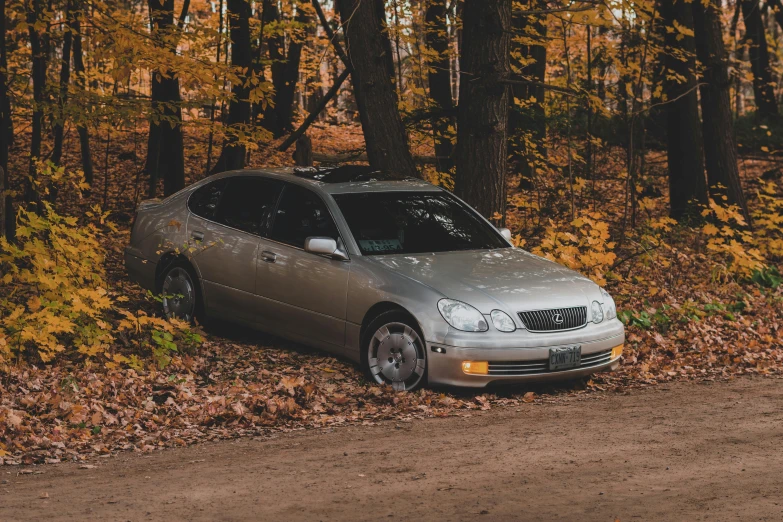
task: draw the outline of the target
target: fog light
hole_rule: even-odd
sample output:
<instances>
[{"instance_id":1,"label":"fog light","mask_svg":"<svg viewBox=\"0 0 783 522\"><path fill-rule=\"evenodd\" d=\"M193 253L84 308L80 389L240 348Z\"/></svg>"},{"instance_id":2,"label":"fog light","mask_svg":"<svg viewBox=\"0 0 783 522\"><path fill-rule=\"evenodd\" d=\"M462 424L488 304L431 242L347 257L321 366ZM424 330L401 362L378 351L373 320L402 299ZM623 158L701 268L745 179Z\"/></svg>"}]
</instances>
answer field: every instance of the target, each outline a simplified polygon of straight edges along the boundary
<instances>
[{"instance_id":1,"label":"fog light","mask_svg":"<svg viewBox=\"0 0 783 522\"><path fill-rule=\"evenodd\" d=\"M621 344L613 348L611 354L611 359L613 360L621 356L622 354L623 349L624 345Z\"/></svg>"},{"instance_id":2,"label":"fog light","mask_svg":"<svg viewBox=\"0 0 783 522\"><path fill-rule=\"evenodd\" d=\"M484 375L488 374L488 361L462 361L462 369L464 373L469 374L477 374Z\"/></svg>"}]
</instances>

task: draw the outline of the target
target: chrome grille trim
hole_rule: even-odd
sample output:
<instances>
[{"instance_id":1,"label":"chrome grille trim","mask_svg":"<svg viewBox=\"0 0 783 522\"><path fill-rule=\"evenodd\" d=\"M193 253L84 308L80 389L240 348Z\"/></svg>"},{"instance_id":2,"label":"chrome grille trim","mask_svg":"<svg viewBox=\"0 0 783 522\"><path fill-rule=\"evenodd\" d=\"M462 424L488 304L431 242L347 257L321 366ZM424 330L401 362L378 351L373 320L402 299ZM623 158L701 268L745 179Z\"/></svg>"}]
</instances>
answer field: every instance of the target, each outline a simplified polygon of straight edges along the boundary
<instances>
[{"instance_id":1,"label":"chrome grille trim","mask_svg":"<svg viewBox=\"0 0 783 522\"><path fill-rule=\"evenodd\" d=\"M579 306L575 307L563 308L544 310L538 310L518 312L518 316L529 332L543 332L564 331L584 327L587 323L587 317L586 306ZM556 324L552 318L555 314L561 314L563 318L562 324Z\"/></svg>"},{"instance_id":2,"label":"chrome grille trim","mask_svg":"<svg viewBox=\"0 0 783 522\"><path fill-rule=\"evenodd\" d=\"M549 362L547 358L542 360L522 361L490 361L488 365L488 374L498 376L519 376L549 373L548 366ZM570 369L585 369L601 365L611 361L611 349L589 354L582 354L581 363L579 367ZM557 370L551 373L559 371L570 371L568 370Z\"/></svg>"}]
</instances>

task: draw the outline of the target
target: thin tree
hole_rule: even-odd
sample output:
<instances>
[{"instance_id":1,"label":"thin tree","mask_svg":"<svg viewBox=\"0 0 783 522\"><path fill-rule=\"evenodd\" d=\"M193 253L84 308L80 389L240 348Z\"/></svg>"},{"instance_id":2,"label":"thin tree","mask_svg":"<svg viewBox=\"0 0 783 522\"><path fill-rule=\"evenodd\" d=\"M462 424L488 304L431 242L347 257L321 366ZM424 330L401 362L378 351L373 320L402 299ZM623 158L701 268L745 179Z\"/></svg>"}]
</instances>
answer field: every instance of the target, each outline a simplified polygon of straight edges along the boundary
<instances>
[{"instance_id":1,"label":"thin tree","mask_svg":"<svg viewBox=\"0 0 783 522\"><path fill-rule=\"evenodd\" d=\"M666 31L664 39L666 50L664 61L665 74L663 84L664 96L666 100L665 108L667 124L667 155L668 161L671 217L680 220L689 216L693 202L706 204L708 199L707 187L703 164L702 139L698 110L697 84L695 74L695 47L694 38L678 31ZM686 30L693 30L693 19L691 6L683 0L661 0L659 10L665 27L675 27L675 23Z\"/></svg>"},{"instance_id":2,"label":"thin tree","mask_svg":"<svg viewBox=\"0 0 783 522\"><path fill-rule=\"evenodd\" d=\"M235 132L250 124L251 106L249 98L250 89L247 83L247 71L251 71L252 63L252 55L249 22L251 14L250 4L245 0L228 0L227 5L229 28L231 44L231 62L237 72L237 81L232 82L232 93L226 125L234 127ZM246 147L239 139L236 133L232 132L224 141L220 157L212 171L213 173L245 168Z\"/></svg>"},{"instance_id":3,"label":"thin tree","mask_svg":"<svg viewBox=\"0 0 783 522\"><path fill-rule=\"evenodd\" d=\"M449 172L453 166L453 145L451 140L448 136L450 126L455 128L454 106L451 89L449 41L447 22L447 0L430 0L425 14L426 34L426 41L433 57L429 62L428 77L429 96L437 109L433 114L431 121L435 143L436 166L439 172Z\"/></svg>"},{"instance_id":4,"label":"thin tree","mask_svg":"<svg viewBox=\"0 0 783 522\"><path fill-rule=\"evenodd\" d=\"M728 69L728 57L724 46L722 29L720 0L711 0L707 7L699 1L692 2L697 57L704 67L703 78L700 84L705 160L709 188L712 195L725 194L729 203L738 205L749 222L750 217L740 181L737 157L737 147L733 125L729 90L730 80Z\"/></svg>"},{"instance_id":5,"label":"thin tree","mask_svg":"<svg viewBox=\"0 0 783 522\"><path fill-rule=\"evenodd\" d=\"M73 36L71 29L70 20L73 15L72 10L72 1L67 0L64 15L67 24L63 32L63 36L61 66L59 82L59 94L57 102L57 113L54 124L54 141L51 159L55 165L60 165L63 149L65 114L70 78L71 52L72 48Z\"/></svg>"},{"instance_id":6,"label":"thin tree","mask_svg":"<svg viewBox=\"0 0 783 522\"><path fill-rule=\"evenodd\" d=\"M158 70L152 71L151 101L152 107L146 164L145 169L149 177L149 198L156 196L158 182L163 172L164 195L173 194L184 187L184 148L182 130L182 116L179 77L171 70L163 66ZM153 37L161 48L168 50L172 55L176 54L177 40L177 27L174 22L174 0L148 0L148 5ZM181 20L187 15L183 12Z\"/></svg>"},{"instance_id":7,"label":"thin tree","mask_svg":"<svg viewBox=\"0 0 783 522\"><path fill-rule=\"evenodd\" d=\"M405 176L419 176L408 147L407 136L397 107L398 99L393 81L395 76L391 45L388 34L383 0L338 0L339 11L346 37L348 57L353 67L352 82L355 97L359 110L369 163L373 167Z\"/></svg>"},{"instance_id":8,"label":"thin tree","mask_svg":"<svg viewBox=\"0 0 783 522\"><path fill-rule=\"evenodd\" d=\"M509 122L509 153L513 168L522 172L521 187L529 187L537 156L547 154L544 145L546 134L546 121L544 108L547 50L546 46L547 30L545 13L528 15L520 13L519 9L513 9L512 16L514 35L512 42L512 71L529 83L514 84L511 88ZM544 11L547 6L546 0L533 0L530 4L531 10ZM515 98L530 104L523 107L516 106ZM519 42L521 38L535 43L523 44Z\"/></svg>"},{"instance_id":9,"label":"thin tree","mask_svg":"<svg viewBox=\"0 0 783 522\"><path fill-rule=\"evenodd\" d=\"M506 82L510 73L511 0L465 0L462 14L463 28L460 62L461 75L458 109L457 158L455 192L485 216L492 218L497 214L504 215L506 200L506 183L507 149L506 141L509 101L509 94Z\"/></svg>"},{"instance_id":10,"label":"thin tree","mask_svg":"<svg viewBox=\"0 0 783 522\"><path fill-rule=\"evenodd\" d=\"M776 101L768 48L766 40L766 32L760 11L759 0L739 0L741 4L742 14L746 30L745 36L749 44L749 55L751 68L753 76L753 92L759 118L777 117L779 113Z\"/></svg>"},{"instance_id":11,"label":"thin tree","mask_svg":"<svg viewBox=\"0 0 783 522\"><path fill-rule=\"evenodd\" d=\"M47 57L44 34L39 33L40 24L43 14L42 0L30 0L30 5L27 6L27 20L32 56L33 106L30 155L28 177L25 182L25 201L29 203L39 203L39 197L34 181L37 177L36 162L40 159L41 151L44 109L46 86L46 77Z\"/></svg>"},{"instance_id":12,"label":"thin tree","mask_svg":"<svg viewBox=\"0 0 783 522\"><path fill-rule=\"evenodd\" d=\"M9 194L10 188L10 177L8 173L8 154L12 133L10 105L8 93L7 74L6 23L5 0L0 0L0 48L0 169L2 173L0 177L0 237L6 236L9 240L13 239L13 228L14 216L11 199Z\"/></svg>"},{"instance_id":13,"label":"thin tree","mask_svg":"<svg viewBox=\"0 0 783 522\"><path fill-rule=\"evenodd\" d=\"M85 75L85 68L82 47L82 27L81 20L84 14L82 0L71 0L71 5L72 15L69 21L73 42L72 55L73 53L73 66L76 77L75 84L82 94L86 94L87 85ZM86 183L92 185L94 178L94 172L91 152L90 149L90 141L88 128L84 122L79 122L77 125L77 132L79 137L82 163L82 167Z\"/></svg>"},{"instance_id":14,"label":"thin tree","mask_svg":"<svg viewBox=\"0 0 783 522\"><path fill-rule=\"evenodd\" d=\"M272 81L274 88L273 103L268 105L261 124L277 138L292 130L293 120L293 108L303 45L307 34L305 29L313 22L309 12L310 6L302 0L297 6L295 19L296 23L296 28L290 36L287 52L285 46L285 35L279 32L279 26L274 28L276 32L268 38L267 42L271 64ZM279 23L281 19L276 3L268 0L264 3L264 11L262 17L265 27L275 22Z\"/></svg>"}]
</instances>

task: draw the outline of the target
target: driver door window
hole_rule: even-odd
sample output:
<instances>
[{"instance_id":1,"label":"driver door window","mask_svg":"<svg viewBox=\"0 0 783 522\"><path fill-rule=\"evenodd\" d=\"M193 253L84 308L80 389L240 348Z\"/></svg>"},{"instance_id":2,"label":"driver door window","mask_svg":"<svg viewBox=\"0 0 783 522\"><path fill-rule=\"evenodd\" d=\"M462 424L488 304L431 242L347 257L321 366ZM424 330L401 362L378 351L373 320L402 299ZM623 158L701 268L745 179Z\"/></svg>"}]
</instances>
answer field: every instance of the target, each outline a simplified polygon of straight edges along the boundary
<instances>
[{"instance_id":1,"label":"driver door window","mask_svg":"<svg viewBox=\"0 0 783 522\"><path fill-rule=\"evenodd\" d=\"M333 220L326 206L320 197L314 193L302 187L295 185L287 185L284 191L276 213L270 239L298 248L303 249L306 238L315 236L324 237L330 237L336 240L340 238Z\"/></svg>"}]
</instances>

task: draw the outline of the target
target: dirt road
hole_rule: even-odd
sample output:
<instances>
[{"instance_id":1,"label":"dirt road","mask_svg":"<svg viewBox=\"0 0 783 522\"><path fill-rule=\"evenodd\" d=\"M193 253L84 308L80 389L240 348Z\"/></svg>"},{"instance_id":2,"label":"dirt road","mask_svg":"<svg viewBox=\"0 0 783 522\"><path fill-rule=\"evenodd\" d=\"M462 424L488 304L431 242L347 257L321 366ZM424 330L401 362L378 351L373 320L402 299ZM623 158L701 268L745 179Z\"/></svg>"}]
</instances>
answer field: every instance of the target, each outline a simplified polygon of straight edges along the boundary
<instances>
[{"instance_id":1,"label":"dirt road","mask_svg":"<svg viewBox=\"0 0 783 522\"><path fill-rule=\"evenodd\" d=\"M75 464L36 467L42 474L19 474L20 468L0 467L0 520L376 520L390 518L405 520L783 520L783 379L744 379L726 383L664 385L627 394L601 394L473 414L469 417L436 419L280 435L272 439L214 443L147 455L125 454L96 461L96 469L81 469Z\"/></svg>"}]
</instances>

